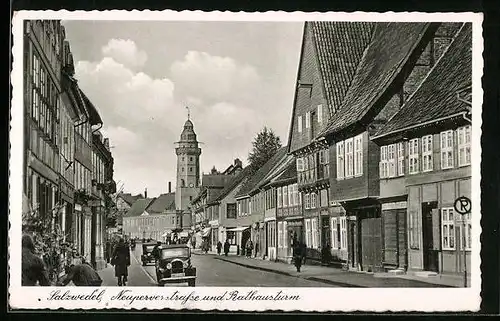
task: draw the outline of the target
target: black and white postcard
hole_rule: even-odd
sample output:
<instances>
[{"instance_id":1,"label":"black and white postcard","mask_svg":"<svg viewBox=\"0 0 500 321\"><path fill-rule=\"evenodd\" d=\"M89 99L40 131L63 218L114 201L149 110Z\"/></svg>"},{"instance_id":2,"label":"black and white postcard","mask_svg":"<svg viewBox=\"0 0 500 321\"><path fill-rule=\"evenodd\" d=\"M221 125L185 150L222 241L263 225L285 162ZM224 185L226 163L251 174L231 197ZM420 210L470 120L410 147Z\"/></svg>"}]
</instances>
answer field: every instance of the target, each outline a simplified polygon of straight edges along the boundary
<instances>
[{"instance_id":1,"label":"black and white postcard","mask_svg":"<svg viewBox=\"0 0 500 321\"><path fill-rule=\"evenodd\" d=\"M9 304L16 309L181 309L245 311L478 311L481 300L480 243L480 188L483 49L481 13L236 13L225 12L118 11L21 11L14 13L9 207Z\"/></svg>"}]
</instances>

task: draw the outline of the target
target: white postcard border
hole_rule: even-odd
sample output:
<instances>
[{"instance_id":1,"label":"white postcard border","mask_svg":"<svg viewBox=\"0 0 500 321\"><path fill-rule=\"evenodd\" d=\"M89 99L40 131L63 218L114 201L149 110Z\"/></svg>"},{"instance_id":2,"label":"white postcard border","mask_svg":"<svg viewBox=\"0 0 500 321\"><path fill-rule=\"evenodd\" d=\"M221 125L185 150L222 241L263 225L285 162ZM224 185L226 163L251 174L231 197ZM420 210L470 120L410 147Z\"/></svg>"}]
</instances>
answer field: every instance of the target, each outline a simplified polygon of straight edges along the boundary
<instances>
[{"instance_id":1,"label":"white postcard border","mask_svg":"<svg viewBox=\"0 0 500 321\"><path fill-rule=\"evenodd\" d=\"M178 309L262 311L271 310L294 311L371 311L375 312L390 311L478 311L480 304L481 279L480 262L480 212L481 117L483 94L481 83L483 64L482 13L367 13L363 12L339 13L263 12L265 13L182 11L124 11L120 10L100 11L50 11L22 11L14 13L13 24L13 68L11 76L13 91L11 111L9 201L9 296L9 305L15 309L103 309L110 308L133 309ZM318 20L372 21L468 21L473 23L473 95L472 154L472 184L471 191L473 207L472 223L471 284L470 288L372 288L368 289L348 288L266 288L216 287L179 288L135 287L122 288L116 287L91 288L81 287L21 287L21 245L23 150L23 20L30 19L93 20L126 20L229 21L295 21ZM132 295L158 295L164 298L155 300L142 300L136 299L132 302L111 299L123 290L130 290ZM49 300L55 291L94 295L94 299L68 300ZM219 296L225 293L224 299L219 301L202 300L194 301L192 292L202 298L207 295ZM274 300L281 290L281 295L299 296L299 300ZM183 299L169 300L176 290L179 296L191 296L183 304ZM248 299L232 300L231 291L237 291L243 298L246 294ZM272 296L267 300L254 300L258 296ZM103 290L99 300L95 297Z\"/></svg>"}]
</instances>

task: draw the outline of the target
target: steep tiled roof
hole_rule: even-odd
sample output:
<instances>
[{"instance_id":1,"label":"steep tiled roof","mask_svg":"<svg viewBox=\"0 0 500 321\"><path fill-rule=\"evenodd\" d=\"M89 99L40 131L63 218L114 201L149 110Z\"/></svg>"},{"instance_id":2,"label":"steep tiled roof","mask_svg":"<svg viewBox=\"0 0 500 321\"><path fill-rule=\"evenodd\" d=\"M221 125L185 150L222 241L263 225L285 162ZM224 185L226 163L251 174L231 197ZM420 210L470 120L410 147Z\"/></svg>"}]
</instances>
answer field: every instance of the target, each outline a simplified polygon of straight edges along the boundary
<instances>
[{"instance_id":1,"label":"steep tiled roof","mask_svg":"<svg viewBox=\"0 0 500 321\"><path fill-rule=\"evenodd\" d=\"M234 177L230 175L216 174L206 174L202 176L202 186L205 187L222 187L226 185L228 181L229 181Z\"/></svg>"},{"instance_id":2,"label":"steep tiled roof","mask_svg":"<svg viewBox=\"0 0 500 321\"><path fill-rule=\"evenodd\" d=\"M273 178L272 182L276 182L294 179L297 179L297 168L295 162L290 162L288 165L280 174Z\"/></svg>"},{"instance_id":3,"label":"steep tiled roof","mask_svg":"<svg viewBox=\"0 0 500 321\"><path fill-rule=\"evenodd\" d=\"M136 200L144 197L140 194L136 195L132 195L129 193L121 193L117 196L121 198L127 203L131 206Z\"/></svg>"},{"instance_id":4,"label":"steep tiled roof","mask_svg":"<svg viewBox=\"0 0 500 321\"><path fill-rule=\"evenodd\" d=\"M249 179L249 175L251 174L251 171L249 166L247 166L237 175L233 177L233 178L224 189L221 190L214 199L214 203L216 201L220 201L225 197L232 191L241 183L244 182Z\"/></svg>"},{"instance_id":5,"label":"steep tiled roof","mask_svg":"<svg viewBox=\"0 0 500 321\"><path fill-rule=\"evenodd\" d=\"M365 52L350 86L341 105L340 110L332 116L326 128L319 136L327 135L343 129L362 119L373 106L378 98L388 87L399 73L410 56L416 49L429 25L428 23L421 23L413 22L409 23L393 22L380 22L376 23L371 42Z\"/></svg>"},{"instance_id":6,"label":"steep tiled roof","mask_svg":"<svg viewBox=\"0 0 500 321\"><path fill-rule=\"evenodd\" d=\"M254 187L250 193L251 195L256 189L261 188L280 175L291 165L292 163L294 167L296 167L295 162L295 157L292 155L284 155L274 168L268 172L268 174L256 185ZM295 174L296 176L296 171Z\"/></svg>"},{"instance_id":7,"label":"steep tiled roof","mask_svg":"<svg viewBox=\"0 0 500 321\"><path fill-rule=\"evenodd\" d=\"M142 198L144 199L139 199L135 202L132 205L132 206L127 212L124 216L125 217L129 217L140 216L146 209L155 199L153 198Z\"/></svg>"},{"instance_id":8,"label":"steep tiled roof","mask_svg":"<svg viewBox=\"0 0 500 321\"><path fill-rule=\"evenodd\" d=\"M287 147L281 147L254 175L245 183L237 193L236 197L247 196L251 190L268 174L286 154L287 150Z\"/></svg>"},{"instance_id":9,"label":"steep tiled roof","mask_svg":"<svg viewBox=\"0 0 500 321\"><path fill-rule=\"evenodd\" d=\"M409 126L416 125L448 116L454 115L467 110L467 105L457 99L457 91L471 84L472 62L472 54L471 50L472 42L472 28L470 23L467 22L450 45L449 49L437 63L419 88L395 116L386 124L379 131L375 136L381 136L396 131L401 130Z\"/></svg>"},{"instance_id":10,"label":"steep tiled roof","mask_svg":"<svg viewBox=\"0 0 500 321\"><path fill-rule=\"evenodd\" d=\"M175 193L167 193L159 195L147 208L148 213L152 214L153 213L161 213L165 210L175 210Z\"/></svg>"},{"instance_id":11,"label":"steep tiled roof","mask_svg":"<svg viewBox=\"0 0 500 321\"><path fill-rule=\"evenodd\" d=\"M339 107L343 97L347 91L356 71L357 66L367 45L370 41L374 23L366 22L310 22L317 54L320 71L324 86L329 108L333 111Z\"/></svg>"}]
</instances>

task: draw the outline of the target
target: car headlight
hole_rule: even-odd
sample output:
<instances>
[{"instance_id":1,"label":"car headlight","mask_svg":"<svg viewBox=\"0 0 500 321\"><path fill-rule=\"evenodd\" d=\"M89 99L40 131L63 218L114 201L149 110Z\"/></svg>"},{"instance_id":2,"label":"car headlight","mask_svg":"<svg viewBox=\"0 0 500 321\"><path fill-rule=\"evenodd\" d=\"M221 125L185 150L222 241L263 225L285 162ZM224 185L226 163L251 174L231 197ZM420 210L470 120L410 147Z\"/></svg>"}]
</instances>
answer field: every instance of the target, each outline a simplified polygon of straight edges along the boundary
<instances>
[{"instance_id":1,"label":"car headlight","mask_svg":"<svg viewBox=\"0 0 500 321\"><path fill-rule=\"evenodd\" d=\"M188 267L189 265L188 261L184 261L183 263L183 267L184 269Z\"/></svg>"},{"instance_id":2,"label":"car headlight","mask_svg":"<svg viewBox=\"0 0 500 321\"><path fill-rule=\"evenodd\" d=\"M166 265L167 269L171 269L172 268L172 264L170 263L169 263Z\"/></svg>"}]
</instances>

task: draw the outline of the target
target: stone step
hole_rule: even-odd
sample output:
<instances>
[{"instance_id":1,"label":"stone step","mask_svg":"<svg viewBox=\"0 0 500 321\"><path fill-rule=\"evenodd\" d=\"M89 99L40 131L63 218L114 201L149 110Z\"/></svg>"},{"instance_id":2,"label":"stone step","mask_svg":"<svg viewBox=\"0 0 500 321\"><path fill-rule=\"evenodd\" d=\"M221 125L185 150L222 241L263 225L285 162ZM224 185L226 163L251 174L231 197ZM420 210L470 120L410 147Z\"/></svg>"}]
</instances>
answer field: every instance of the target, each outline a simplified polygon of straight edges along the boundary
<instances>
[{"instance_id":1,"label":"stone step","mask_svg":"<svg viewBox=\"0 0 500 321\"><path fill-rule=\"evenodd\" d=\"M405 273L406 272L402 269L393 269L386 272L390 275L404 275Z\"/></svg>"},{"instance_id":2,"label":"stone step","mask_svg":"<svg viewBox=\"0 0 500 321\"><path fill-rule=\"evenodd\" d=\"M438 274L437 272L429 271L416 271L418 272L414 272L413 274L418 277L434 277L438 276Z\"/></svg>"}]
</instances>

